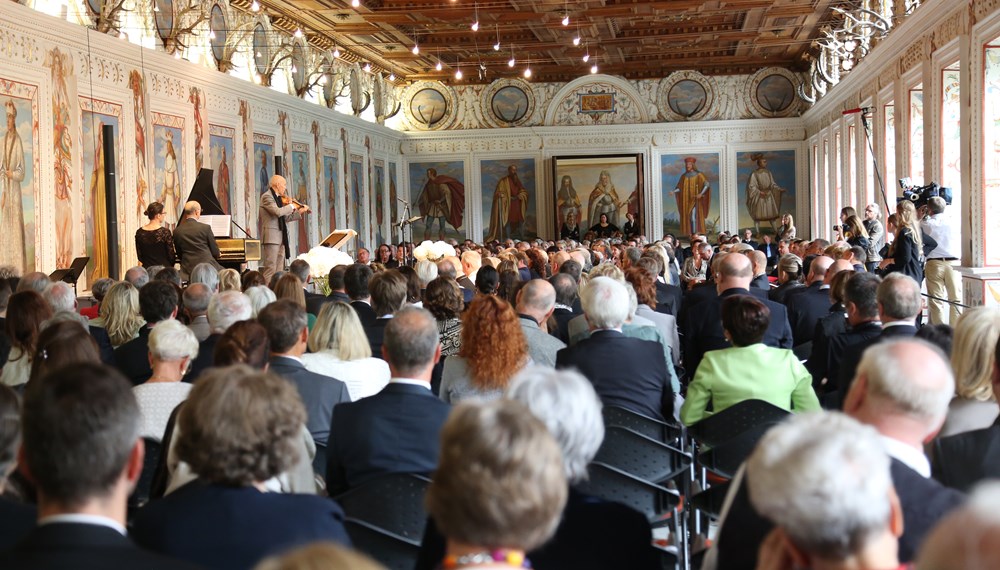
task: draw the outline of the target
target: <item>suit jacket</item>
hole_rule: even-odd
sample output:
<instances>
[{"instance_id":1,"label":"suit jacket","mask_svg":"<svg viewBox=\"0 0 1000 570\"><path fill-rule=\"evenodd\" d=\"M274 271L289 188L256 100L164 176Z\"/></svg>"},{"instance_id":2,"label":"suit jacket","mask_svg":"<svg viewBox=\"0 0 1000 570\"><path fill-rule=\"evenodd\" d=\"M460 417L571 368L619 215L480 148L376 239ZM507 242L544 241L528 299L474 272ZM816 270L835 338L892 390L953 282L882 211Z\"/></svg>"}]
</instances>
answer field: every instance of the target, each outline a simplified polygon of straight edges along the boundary
<instances>
[{"instance_id":1,"label":"suit jacket","mask_svg":"<svg viewBox=\"0 0 1000 570\"><path fill-rule=\"evenodd\" d=\"M293 204L278 207L274 192L269 189L261 193L260 197L259 216L262 233L262 244L288 245L286 222L300 220L301 216Z\"/></svg>"},{"instance_id":2,"label":"suit jacket","mask_svg":"<svg viewBox=\"0 0 1000 570\"><path fill-rule=\"evenodd\" d=\"M469 277L465 275L460 275L456 280L461 288L474 291L477 290L473 281L469 279Z\"/></svg>"},{"instance_id":3,"label":"suit jacket","mask_svg":"<svg viewBox=\"0 0 1000 570\"><path fill-rule=\"evenodd\" d=\"M556 361L556 355L558 351L566 347L566 343L551 335L546 331L540 328L539 324L532 318L521 314L519 318L521 328L525 338L530 356L534 364L554 368Z\"/></svg>"},{"instance_id":4,"label":"suit jacket","mask_svg":"<svg viewBox=\"0 0 1000 570\"><path fill-rule=\"evenodd\" d=\"M114 568L138 568L153 570L172 570L201 568L188 563L174 560L140 549L127 538L112 528L99 525L80 523L52 523L36 527L21 541L11 549L0 554L0 568L7 570L59 570L70 568L77 570L104 570Z\"/></svg>"},{"instance_id":5,"label":"suit jacket","mask_svg":"<svg viewBox=\"0 0 1000 570\"><path fill-rule=\"evenodd\" d=\"M97 326L89 326L88 328L91 336L97 343L102 363L112 366L115 366L115 351L112 346L110 338L105 328ZM8 342L7 349L7 354L0 353L3 359L0 362L6 362L9 355L10 346Z\"/></svg>"},{"instance_id":6,"label":"suit jacket","mask_svg":"<svg viewBox=\"0 0 1000 570\"><path fill-rule=\"evenodd\" d=\"M642 514L622 504L608 501L581 493L570 487L565 508L554 536L541 547L528 553L527 557L535 570L559 570L569 568L576 570L603 570L611 568L626 568L630 570L654 570L660 568L658 551L651 546L651 531L649 523ZM440 568L445 555L445 537L439 533L433 518L428 519L415 570L433 570Z\"/></svg>"},{"instance_id":7,"label":"suit jacket","mask_svg":"<svg viewBox=\"0 0 1000 570\"><path fill-rule=\"evenodd\" d=\"M680 287L655 281L657 302L656 311L672 315L677 317L681 309L682 301L682 291Z\"/></svg>"},{"instance_id":8,"label":"suit jacket","mask_svg":"<svg viewBox=\"0 0 1000 570\"><path fill-rule=\"evenodd\" d=\"M734 295L751 294L751 290L734 288L722 292L717 299L704 302L690 310L698 314L698 319L690 318L685 331L685 343L684 364L688 373L692 378L696 374L697 368L706 352L731 346L724 336L721 319L721 306L724 299ZM792 348L792 333L788 321L786 310L784 306L768 300L761 300L770 310L770 322L763 339L763 344L775 348Z\"/></svg>"},{"instance_id":9,"label":"suit jacket","mask_svg":"<svg viewBox=\"0 0 1000 570\"><path fill-rule=\"evenodd\" d=\"M796 281L787 281L786 283L782 284L775 288L771 289L768 293L768 299L778 303L785 304L789 295L793 292L804 288L804 285Z\"/></svg>"},{"instance_id":10,"label":"suit jacket","mask_svg":"<svg viewBox=\"0 0 1000 570\"><path fill-rule=\"evenodd\" d=\"M421 386L392 382L379 393L354 402L337 405L333 410L327 447L326 481L330 496L334 496L375 477L390 473L404 473L429 474L436 469L439 455L439 433L450 411L450 406L442 401L428 389Z\"/></svg>"},{"instance_id":11,"label":"suit jacket","mask_svg":"<svg viewBox=\"0 0 1000 570\"><path fill-rule=\"evenodd\" d=\"M306 305L308 313L318 316L324 305L331 302L343 302L349 304L351 303L350 299L345 293L333 291L327 296L316 294L307 293L306 298Z\"/></svg>"},{"instance_id":12,"label":"suit jacket","mask_svg":"<svg viewBox=\"0 0 1000 570\"><path fill-rule=\"evenodd\" d=\"M933 479L926 478L893 457L891 461L891 477L903 511L904 529L899 541L899 559L902 564L913 561L924 538L941 518L964 501L964 494L945 487ZM719 531L717 546L717 568L727 570L755 570L758 548L774 526L772 522L756 513L749 500L745 474L739 480L735 497Z\"/></svg>"},{"instance_id":13,"label":"suit jacket","mask_svg":"<svg viewBox=\"0 0 1000 570\"><path fill-rule=\"evenodd\" d=\"M351 301L350 305L355 311L357 313L363 327L367 328L370 325L378 318L371 306L367 303L363 301Z\"/></svg>"},{"instance_id":14,"label":"suit jacket","mask_svg":"<svg viewBox=\"0 0 1000 570\"><path fill-rule=\"evenodd\" d=\"M772 266L776 265L778 261L778 244L773 242L771 244L763 243L756 246L756 249L764 253L767 259L767 265Z\"/></svg>"},{"instance_id":15,"label":"suit jacket","mask_svg":"<svg viewBox=\"0 0 1000 570\"><path fill-rule=\"evenodd\" d=\"M208 322L207 315L198 315L192 319L190 323L187 326L195 335L199 343L205 340L210 334L211 328Z\"/></svg>"},{"instance_id":16,"label":"suit jacket","mask_svg":"<svg viewBox=\"0 0 1000 570\"><path fill-rule=\"evenodd\" d=\"M135 385L143 384L150 377L152 373L148 357L148 342L152 324L140 328L137 338L133 339L114 350L115 367Z\"/></svg>"},{"instance_id":17,"label":"suit jacket","mask_svg":"<svg viewBox=\"0 0 1000 570\"><path fill-rule=\"evenodd\" d=\"M569 322L577 316L570 309L556 308L553 313L553 318L555 319L558 326L556 337L565 344L568 344L569 340Z\"/></svg>"},{"instance_id":18,"label":"suit jacket","mask_svg":"<svg viewBox=\"0 0 1000 570\"><path fill-rule=\"evenodd\" d=\"M1000 419L991 426L934 440L932 453L933 476L947 486L967 493L975 484L984 479L1000 478Z\"/></svg>"},{"instance_id":19,"label":"suit jacket","mask_svg":"<svg viewBox=\"0 0 1000 570\"><path fill-rule=\"evenodd\" d=\"M175 249L180 262L182 276L186 278L199 263L208 263L218 270L223 268L217 261L221 254L210 226L188 217L176 226L173 233Z\"/></svg>"},{"instance_id":20,"label":"suit jacket","mask_svg":"<svg viewBox=\"0 0 1000 570\"><path fill-rule=\"evenodd\" d=\"M837 378L840 408L843 409L843 403L853 381L858 366L865 350L871 346L887 339L913 337L918 329L912 325L902 325L887 327L883 326L878 336L874 336L855 344L844 350L843 356L840 361L840 366Z\"/></svg>"},{"instance_id":21,"label":"suit jacket","mask_svg":"<svg viewBox=\"0 0 1000 570\"><path fill-rule=\"evenodd\" d=\"M369 343L372 352L372 356L376 358L382 359L382 348L384 340L385 329L390 319L386 318L377 318L369 324L364 326L365 333Z\"/></svg>"},{"instance_id":22,"label":"suit jacket","mask_svg":"<svg viewBox=\"0 0 1000 570\"><path fill-rule=\"evenodd\" d=\"M762 274L753 278L750 285L750 290L757 289L762 290L769 293L771 289L770 282L766 274Z\"/></svg>"},{"instance_id":23,"label":"suit jacket","mask_svg":"<svg viewBox=\"0 0 1000 570\"><path fill-rule=\"evenodd\" d=\"M846 331L847 321L843 306L839 302L830 306L828 314L820 318L816 325L813 337L811 353L806 363L806 367L809 371L813 379L813 384L819 391L821 381L829 376L829 361L830 343L832 339Z\"/></svg>"},{"instance_id":24,"label":"suit jacket","mask_svg":"<svg viewBox=\"0 0 1000 570\"><path fill-rule=\"evenodd\" d=\"M192 361L188 371L183 380L190 383L197 379L202 372L214 365L214 351L217 344L222 335L218 333L210 334L210 335L200 342L198 353L194 360Z\"/></svg>"},{"instance_id":25,"label":"suit jacket","mask_svg":"<svg viewBox=\"0 0 1000 570\"><path fill-rule=\"evenodd\" d=\"M252 487L236 487L208 484L195 480L163 498L149 503L137 512L131 534L138 544L153 551L216 569L244 570L253 567L264 558L303 545L319 541L331 541L347 546L351 544L343 525L343 512L335 501L313 495L299 494L264 493Z\"/></svg>"},{"instance_id":26,"label":"suit jacket","mask_svg":"<svg viewBox=\"0 0 1000 570\"><path fill-rule=\"evenodd\" d=\"M16 502L5 498L0 498L0 551L8 550L25 537L35 528L37 517L37 508L33 505Z\"/></svg>"},{"instance_id":27,"label":"suit jacket","mask_svg":"<svg viewBox=\"0 0 1000 570\"><path fill-rule=\"evenodd\" d=\"M557 352L556 369L575 368L590 380L604 404L610 406L619 406L661 420L673 417L673 391L662 346L655 342L629 338L617 331L609 330L593 331L590 337Z\"/></svg>"},{"instance_id":28,"label":"suit jacket","mask_svg":"<svg viewBox=\"0 0 1000 570\"><path fill-rule=\"evenodd\" d=\"M872 321L860 324L856 328L845 324L846 330L829 339L826 358L827 366L826 377L828 381L825 391L839 391L838 381L846 353L850 347L878 336L881 334L882 328L880 322Z\"/></svg>"},{"instance_id":29,"label":"suit jacket","mask_svg":"<svg viewBox=\"0 0 1000 570\"><path fill-rule=\"evenodd\" d=\"M339 403L350 402L350 396L345 384L339 380L307 370L300 360L275 355L270 360L269 370L293 383L297 389L305 405L308 417L306 424L316 443L322 445L327 444L333 407Z\"/></svg>"},{"instance_id":30,"label":"suit jacket","mask_svg":"<svg viewBox=\"0 0 1000 570\"><path fill-rule=\"evenodd\" d=\"M812 341L815 331L815 326L819 319L829 313L831 302L829 295L829 288L821 289L822 283L816 282L787 296L785 304L787 308L790 323L792 327L794 346L798 346Z\"/></svg>"}]
</instances>

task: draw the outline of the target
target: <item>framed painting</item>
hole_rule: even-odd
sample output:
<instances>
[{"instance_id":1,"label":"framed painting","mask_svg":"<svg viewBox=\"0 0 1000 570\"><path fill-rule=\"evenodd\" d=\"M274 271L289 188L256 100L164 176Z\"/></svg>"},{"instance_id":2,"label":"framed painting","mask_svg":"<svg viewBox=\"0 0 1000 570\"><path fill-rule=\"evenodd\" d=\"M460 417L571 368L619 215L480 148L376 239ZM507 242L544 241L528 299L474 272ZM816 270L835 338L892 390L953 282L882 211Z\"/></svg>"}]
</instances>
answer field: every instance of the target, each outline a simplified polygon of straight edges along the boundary
<instances>
[{"instance_id":1,"label":"framed painting","mask_svg":"<svg viewBox=\"0 0 1000 570\"><path fill-rule=\"evenodd\" d=\"M234 147L235 128L213 125L209 125L210 164L214 175L213 183L217 200L224 213L229 214L233 213L232 194L232 184L233 180L230 171L230 167L234 157Z\"/></svg>"},{"instance_id":2,"label":"framed painting","mask_svg":"<svg viewBox=\"0 0 1000 570\"><path fill-rule=\"evenodd\" d=\"M359 249L368 247L363 221L365 188L364 161L363 155L352 155L350 157L350 183L349 200L351 217L348 221L349 227L358 233L355 251Z\"/></svg>"},{"instance_id":3,"label":"framed painting","mask_svg":"<svg viewBox=\"0 0 1000 570\"><path fill-rule=\"evenodd\" d=\"M578 228L581 237L601 221L601 216L606 214L608 223L620 229L631 213L640 228L644 227L644 205L643 154L623 154L580 156L553 156L553 187L556 191L555 204L557 234L571 233Z\"/></svg>"},{"instance_id":4,"label":"framed painting","mask_svg":"<svg viewBox=\"0 0 1000 570\"><path fill-rule=\"evenodd\" d=\"M786 150L752 151L738 152L736 155L739 214L738 219L740 229L753 228L756 235L762 232L773 234L779 226L782 214L789 213L794 216L796 208L796 151L790 149Z\"/></svg>"},{"instance_id":5,"label":"framed painting","mask_svg":"<svg viewBox=\"0 0 1000 570\"><path fill-rule=\"evenodd\" d=\"M423 240L442 240L446 238L454 238L460 240L465 239L465 163L461 161L427 161L408 164L410 195L416 210L413 214L423 216L420 220L411 225L410 241L419 242Z\"/></svg>"},{"instance_id":6,"label":"framed painting","mask_svg":"<svg viewBox=\"0 0 1000 570\"><path fill-rule=\"evenodd\" d=\"M114 130L115 136L111 143L117 148L121 149L121 120L123 108L120 104L86 98L81 98L82 125L81 125L85 200L84 213L85 251L90 260L85 272L87 285L92 284L95 279L109 275L108 242L108 221L106 208L104 146L103 126L110 125ZM121 152L116 152L115 172L120 172Z\"/></svg>"},{"instance_id":7,"label":"framed painting","mask_svg":"<svg viewBox=\"0 0 1000 570\"><path fill-rule=\"evenodd\" d=\"M255 133L253 137L254 142L253 147L254 156L253 161L255 190L259 194L263 193L268 187L270 178L273 173L274 155L274 137L269 135L263 135Z\"/></svg>"},{"instance_id":8,"label":"framed painting","mask_svg":"<svg viewBox=\"0 0 1000 570\"><path fill-rule=\"evenodd\" d=\"M336 204L341 203L340 198L341 194L339 182L339 164L337 151L332 149L324 148L323 153L323 182L325 186L326 204L324 211L322 227L326 229L319 232L323 235L339 227L337 219L337 215Z\"/></svg>"},{"instance_id":9,"label":"framed painting","mask_svg":"<svg viewBox=\"0 0 1000 570\"><path fill-rule=\"evenodd\" d=\"M387 242L384 226L385 185L386 175L385 160L375 159L373 166L373 188L371 200L372 213L371 220L373 227L373 233L374 239L373 248Z\"/></svg>"},{"instance_id":10,"label":"framed painting","mask_svg":"<svg viewBox=\"0 0 1000 570\"><path fill-rule=\"evenodd\" d=\"M184 163L184 117L153 112L154 164L154 194L158 202L164 204L165 224L172 230L179 221L181 210L181 195L186 186L183 167Z\"/></svg>"},{"instance_id":11,"label":"framed painting","mask_svg":"<svg viewBox=\"0 0 1000 570\"><path fill-rule=\"evenodd\" d=\"M16 267L23 274L36 269L36 228L38 224L36 201L38 194L38 162L40 158L38 128L38 87L4 78L0 80L0 104L4 109L5 120L2 131L3 153L0 157L0 190L4 198L0 203L0 265Z\"/></svg>"},{"instance_id":12,"label":"framed painting","mask_svg":"<svg viewBox=\"0 0 1000 570\"><path fill-rule=\"evenodd\" d=\"M389 195L390 209L390 225L395 226L398 222L398 193L397 170L397 164L394 162L389 162L388 167L389 170L388 175ZM395 229L391 230L395 233Z\"/></svg>"},{"instance_id":13,"label":"framed painting","mask_svg":"<svg viewBox=\"0 0 1000 570\"><path fill-rule=\"evenodd\" d=\"M288 182L289 194L303 204L309 204L310 188L309 148L307 144L299 143L293 143L293 149L291 153L291 170ZM307 252L310 248L309 233L309 216L316 214L311 213L305 215L301 220L294 222L297 239L297 250L299 254Z\"/></svg>"},{"instance_id":14,"label":"framed painting","mask_svg":"<svg viewBox=\"0 0 1000 570\"><path fill-rule=\"evenodd\" d=\"M229 28L223 6L219 3L214 3L209 12L209 25L210 29L214 34L214 39L210 39L210 45L212 54L217 64L224 60L225 54L225 48L228 40Z\"/></svg>"},{"instance_id":15,"label":"framed painting","mask_svg":"<svg viewBox=\"0 0 1000 570\"><path fill-rule=\"evenodd\" d=\"M690 153L688 154L665 154L660 156L661 198L664 234L671 233L682 239L694 233L718 233L720 226L720 213L721 209L719 179L720 153Z\"/></svg>"},{"instance_id":16,"label":"framed painting","mask_svg":"<svg viewBox=\"0 0 1000 570\"><path fill-rule=\"evenodd\" d=\"M504 241L508 239L533 239L537 237L537 187L535 169L535 160L532 158L485 159L480 162L480 173L484 227L483 242L497 240Z\"/></svg>"}]
</instances>

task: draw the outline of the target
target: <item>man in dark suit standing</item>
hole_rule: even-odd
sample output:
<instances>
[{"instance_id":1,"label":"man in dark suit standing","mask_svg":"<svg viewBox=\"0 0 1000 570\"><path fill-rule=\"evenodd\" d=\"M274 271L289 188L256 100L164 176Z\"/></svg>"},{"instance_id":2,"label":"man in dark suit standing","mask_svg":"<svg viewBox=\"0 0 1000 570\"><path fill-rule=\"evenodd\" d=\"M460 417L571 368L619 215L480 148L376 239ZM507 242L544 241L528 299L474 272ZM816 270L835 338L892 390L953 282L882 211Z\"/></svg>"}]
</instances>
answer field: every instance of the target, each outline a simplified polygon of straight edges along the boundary
<instances>
[{"instance_id":1,"label":"man in dark suit standing","mask_svg":"<svg viewBox=\"0 0 1000 570\"><path fill-rule=\"evenodd\" d=\"M877 292L879 319L883 325L879 335L858 343L845 350L840 361L840 368L836 378L841 404L847 395L859 364L865 351L870 347L888 339L913 337L917 332L916 319L922 307L920 286L915 280L901 273L891 273L884 278L878 287Z\"/></svg>"},{"instance_id":2,"label":"man in dark suit standing","mask_svg":"<svg viewBox=\"0 0 1000 570\"><path fill-rule=\"evenodd\" d=\"M27 387L23 407L23 442L20 454L22 467L38 493L39 524L24 540L0 555L0 566L6 570L41 570L71 568L121 568L166 569L187 568L191 566L139 549L126 536L126 507L129 494L137 483L143 468L144 446L139 436L141 415L128 381L112 368L88 363L59 368Z\"/></svg>"},{"instance_id":3,"label":"man in dark suit standing","mask_svg":"<svg viewBox=\"0 0 1000 570\"><path fill-rule=\"evenodd\" d=\"M745 255L735 254L720 255L716 278L717 297L705 301L690 308L689 314L697 314L697 318L688 318L685 327L685 367L692 379L706 351L727 348L731 345L724 335L721 322L721 301L733 295L751 295L749 285L752 278L752 266L750 261ZM767 300L760 299L769 308L771 315L770 323L762 341L765 345L777 348L792 348L792 335L784 305Z\"/></svg>"},{"instance_id":4,"label":"man in dark suit standing","mask_svg":"<svg viewBox=\"0 0 1000 570\"><path fill-rule=\"evenodd\" d=\"M373 276L369 283L371 306L377 317L374 321L364 327L373 357L381 358L385 327L395 313L405 305L407 296L407 278L397 270L386 270Z\"/></svg>"},{"instance_id":5,"label":"man in dark suit standing","mask_svg":"<svg viewBox=\"0 0 1000 570\"><path fill-rule=\"evenodd\" d=\"M439 451L439 433L451 408L431 392L430 383L434 366L440 358L440 347L437 324L432 315L424 309L406 307L395 314L386 327L382 354L389 366L391 374L390 383L378 394L350 403L340 404L334 408L328 444L326 478L329 494L333 496L380 475L391 473L407 473L430 474L437 466Z\"/></svg>"},{"instance_id":6,"label":"man in dark suit standing","mask_svg":"<svg viewBox=\"0 0 1000 570\"><path fill-rule=\"evenodd\" d=\"M369 281L373 274L371 268L364 264L356 263L345 268L344 283L346 293L350 299L350 304L357 314L362 325L366 327L373 323L377 316L371 305L369 287Z\"/></svg>"},{"instance_id":7,"label":"man in dark suit standing","mask_svg":"<svg viewBox=\"0 0 1000 570\"><path fill-rule=\"evenodd\" d=\"M344 383L339 380L307 370L300 359L306 351L308 338L307 315L303 309L293 301L285 299L276 301L266 306L257 318L267 331L271 353L269 370L291 382L297 389L306 408L307 416L306 424L317 445L327 445L333 407L339 403L350 402L350 396Z\"/></svg>"},{"instance_id":8,"label":"man in dark suit standing","mask_svg":"<svg viewBox=\"0 0 1000 570\"><path fill-rule=\"evenodd\" d=\"M833 259L824 255L820 255L813 259L806 279L807 287L790 292L786 299L785 304L788 309L789 319L793 331L794 347L812 341L816 323L822 316L828 313L831 302L829 295L830 284L826 279L828 271L834 263ZM851 265L847 264L848 270Z\"/></svg>"},{"instance_id":9,"label":"man in dark suit standing","mask_svg":"<svg viewBox=\"0 0 1000 570\"><path fill-rule=\"evenodd\" d=\"M929 344L915 339L900 339L877 345L865 354L843 411L855 419L876 429L891 460L891 476L902 510L905 524L898 542L899 562L906 563L913 561L924 538L941 518L964 501L964 494L945 487L931 477L931 467L924 453L924 445L942 426L954 389L954 381L949 364L940 351ZM755 511L748 500L746 475L736 476L731 485L730 508L721 523L715 550L717 564L708 567L730 570L753 570L756 566L758 548L774 525Z\"/></svg>"},{"instance_id":10,"label":"man in dark suit standing","mask_svg":"<svg viewBox=\"0 0 1000 570\"><path fill-rule=\"evenodd\" d=\"M216 261L221 254L210 226L199 222L202 209L199 203L195 201L190 201L185 204L182 220L173 231L173 237L176 254L180 260L182 278L187 279L196 266L200 263L209 263L217 270L221 270L222 266Z\"/></svg>"},{"instance_id":11,"label":"man in dark suit standing","mask_svg":"<svg viewBox=\"0 0 1000 570\"><path fill-rule=\"evenodd\" d=\"M619 406L661 420L673 417L673 405L674 395L662 346L657 342L625 337L620 330L629 314L629 300L627 291L621 283L607 277L596 277L590 281L580 297L591 333L590 337L558 352L556 356L556 369L575 368L589 379L605 406Z\"/></svg>"},{"instance_id":12,"label":"man in dark suit standing","mask_svg":"<svg viewBox=\"0 0 1000 570\"><path fill-rule=\"evenodd\" d=\"M165 281L153 280L139 290L139 298L140 312L146 323L139 331L137 337L114 350L115 365L135 386L144 382L152 375L149 359L148 342L151 329L160 321L176 317L179 301L177 289L174 285Z\"/></svg>"}]
</instances>

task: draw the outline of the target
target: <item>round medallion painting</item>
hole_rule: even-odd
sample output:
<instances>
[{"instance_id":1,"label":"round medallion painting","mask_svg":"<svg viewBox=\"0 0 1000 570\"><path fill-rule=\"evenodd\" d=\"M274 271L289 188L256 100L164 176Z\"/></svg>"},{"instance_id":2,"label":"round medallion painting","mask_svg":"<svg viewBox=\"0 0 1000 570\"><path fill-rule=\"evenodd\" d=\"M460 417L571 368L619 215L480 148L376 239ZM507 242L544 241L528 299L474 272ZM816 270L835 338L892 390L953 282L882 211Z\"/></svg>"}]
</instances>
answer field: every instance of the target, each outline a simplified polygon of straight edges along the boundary
<instances>
[{"instance_id":1,"label":"round medallion painting","mask_svg":"<svg viewBox=\"0 0 1000 570\"><path fill-rule=\"evenodd\" d=\"M429 88L424 88L417 92L410 100L410 113L413 118L430 127L442 120L447 115L448 109L447 100L441 92L435 89Z\"/></svg>"},{"instance_id":2,"label":"round medallion painting","mask_svg":"<svg viewBox=\"0 0 1000 570\"><path fill-rule=\"evenodd\" d=\"M267 43L267 35L263 25L258 23L255 27L253 33L254 60L257 73L263 75L267 70L270 59L269 47Z\"/></svg>"},{"instance_id":3,"label":"round medallion painting","mask_svg":"<svg viewBox=\"0 0 1000 570\"><path fill-rule=\"evenodd\" d=\"M514 86L505 86L497 91L492 97L491 106L493 112L497 119L507 123L516 123L524 118L529 109L530 103L527 95L520 87Z\"/></svg>"},{"instance_id":4,"label":"round medallion painting","mask_svg":"<svg viewBox=\"0 0 1000 570\"><path fill-rule=\"evenodd\" d=\"M772 74L761 80L757 87L755 95L758 105L762 108L772 113L779 113L787 109L793 103L795 96L795 89L791 81L783 75L777 74Z\"/></svg>"},{"instance_id":5,"label":"round medallion painting","mask_svg":"<svg viewBox=\"0 0 1000 570\"><path fill-rule=\"evenodd\" d=\"M668 105L673 112L684 117L691 117L703 110L707 102L708 96L704 86L695 80L685 79L678 82L671 87L667 95Z\"/></svg>"},{"instance_id":6,"label":"round medallion painting","mask_svg":"<svg viewBox=\"0 0 1000 570\"><path fill-rule=\"evenodd\" d=\"M225 15L220 4L214 4L210 12L209 21L210 29L215 33L215 39L211 40L211 48L213 56L217 63L223 60L224 54L224 49L227 41L228 31Z\"/></svg>"},{"instance_id":7,"label":"round medallion painting","mask_svg":"<svg viewBox=\"0 0 1000 570\"><path fill-rule=\"evenodd\" d=\"M154 0L154 5L156 9L154 16L155 23L158 34L162 40L166 41L172 32L174 25L174 4L172 0Z\"/></svg>"}]
</instances>

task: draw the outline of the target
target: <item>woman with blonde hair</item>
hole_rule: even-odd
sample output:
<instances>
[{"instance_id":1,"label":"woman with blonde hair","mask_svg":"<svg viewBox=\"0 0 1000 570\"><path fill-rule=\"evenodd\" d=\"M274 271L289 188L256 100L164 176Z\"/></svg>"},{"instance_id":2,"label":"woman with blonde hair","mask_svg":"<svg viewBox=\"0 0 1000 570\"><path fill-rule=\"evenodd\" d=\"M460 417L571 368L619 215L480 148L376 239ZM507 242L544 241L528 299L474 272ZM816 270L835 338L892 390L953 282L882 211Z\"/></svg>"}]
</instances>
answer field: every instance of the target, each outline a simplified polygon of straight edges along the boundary
<instances>
[{"instance_id":1,"label":"woman with blonde hair","mask_svg":"<svg viewBox=\"0 0 1000 570\"><path fill-rule=\"evenodd\" d=\"M1000 308L984 307L967 308L961 316L955 328L951 359L955 379L956 395L949 405L949 410L939 436L943 437L988 427L994 423L1000 412L992 388L993 375L996 364L995 350L1000 336Z\"/></svg>"},{"instance_id":2,"label":"woman with blonde hair","mask_svg":"<svg viewBox=\"0 0 1000 570\"><path fill-rule=\"evenodd\" d=\"M512 377L529 362L527 346L517 313L508 302L491 295L482 295L473 300L462 317L461 348L458 355L449 357L445 360L439 393L442 400L449 403L454 403L471 398L490 400L501 397Z\"/></svg>"},{"instance_id":3,"label":"woman with blonde hair","mask_svg":"<svg viewBox=\"0 0 1000 570\"><path fill-rule=\"evenodd\" d=\"M888 255L878 264L884 274L899 272L909 276L919 283L923 280L925 251L937 247L937 243L921 231L914 203L908 200L903 200L897 204L895 238L889 248Z\"/></svg>"},{"instance_id":4,"label":"woman with blonde hair","mask_svg":"<svg viewBox=\"0 0 1000 570\"><path fill-rule=\"evenodd\" d=\"M220 270L218 275L219 279L219 287L218 291L221 292L232 290L237 291L242 291L242 283L240 275L235 269L228 268Z\"/></svg>"},{"instance_id":5,"label":"woman with blonde hair","mask_svg":"<svg viewBox=\"0 0 1000 570\"><path fill-rule=\"evenodd\" d=\"M372 357L371 348L357 314L351 306L342 302L325 303L308 338L309 353L300 357L304 365L310 371L338 379L345 383L352 401L376 394L389 383L390 373L387 363L383 360Z\"/></svg>"},{"instance_id":6,"label":"woman with blonde hair","mask_svg":"<svg viewBox=\"0 0 1000 570\"><path fill-rule=\"evenodd\" d=\"M777 240L785 239L792 240L796 238L796 230L793 215L787 212L781 216L781 224L777 230L776 229Z\"/></svg>"},{"instance_id":7,"label":"woman with blonde hair","mask_svg":"<svg viewBox=\"0 0 1000 570\"><path fill-rule=\"evenodd\" d=\"M108 292L99 310L100 326L104 327L107 332L113 347L116 348L137 337L140 329L146 324L140 313L138 291L129 281L122 281L113 285ZM98 326L92 322L91 326Z\"/></svg>"},{"instance_id":8,"label":"woman with blonde hair","mask_svg":"<svg viewBox=\"0 0 1000 570\"><path fill-rule=\"evenodd\" d=\"M291 300L306 310L305 292L302 281L296 276L289 272L285 274L279 279L274 288L274 292L277 300L286 299ZM309 330L312 331L316 321L316 316L307 312L307 325Z\"/></svg>"}]
</instances>

